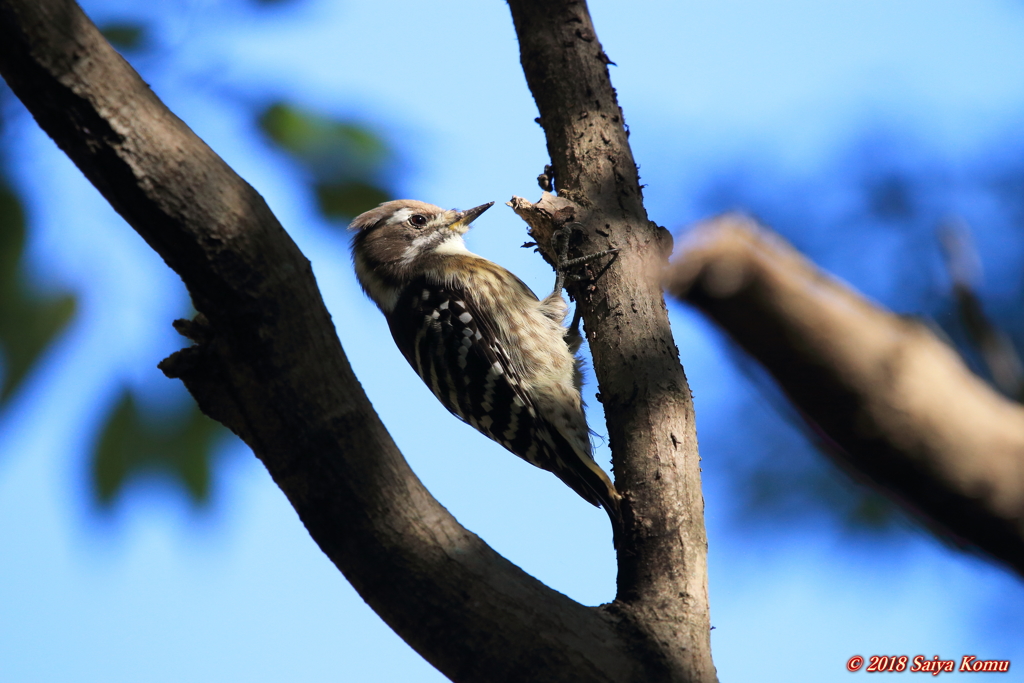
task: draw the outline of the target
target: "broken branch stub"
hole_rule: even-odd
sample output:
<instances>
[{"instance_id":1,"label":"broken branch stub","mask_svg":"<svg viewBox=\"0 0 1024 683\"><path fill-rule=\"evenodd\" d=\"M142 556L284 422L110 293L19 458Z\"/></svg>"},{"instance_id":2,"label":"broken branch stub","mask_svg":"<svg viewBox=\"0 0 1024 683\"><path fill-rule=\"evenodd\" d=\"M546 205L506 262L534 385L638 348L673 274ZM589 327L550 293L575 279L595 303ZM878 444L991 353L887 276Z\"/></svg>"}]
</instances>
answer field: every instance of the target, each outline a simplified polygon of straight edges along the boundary
<instances>
[{"instance_id":1,"label":"broken branch stub","mask_svg":"<svg viewBox=\"0 0 1024 683\"><path fill-rule=\"evenodd\" d=\"M528 233L537 244L541 254L552 267L557 267L551 242L554 231L575 220L577 207L573 202L545 191L539 201L535 204L522 197L514 196L506 204L529 225Z\"/></svg>"}]
</instances>

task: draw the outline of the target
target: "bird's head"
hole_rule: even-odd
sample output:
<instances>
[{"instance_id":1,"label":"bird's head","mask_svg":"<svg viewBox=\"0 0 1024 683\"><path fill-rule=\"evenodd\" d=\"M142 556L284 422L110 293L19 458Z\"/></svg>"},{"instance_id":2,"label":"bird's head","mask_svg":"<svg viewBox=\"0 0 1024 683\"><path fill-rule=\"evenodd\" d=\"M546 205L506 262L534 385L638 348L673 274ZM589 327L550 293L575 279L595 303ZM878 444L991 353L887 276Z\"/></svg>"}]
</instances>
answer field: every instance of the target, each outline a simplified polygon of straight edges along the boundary
<instances>
[{"instance_id":1,"label":"bird's head","mask_svg":"<svg viewBox=\"0 0 1024 683\"><path fill-rule=\"evenodd\" d=\"M396 200L383 203L376 208L361 214L352 221L349 228L356 232L353 242L353 251L356 256L362 256L377 264L410 263L421 257L439 251L443 253L446 248L464 249L461 235L465 233L474 219L492 206L492 202L464 211L446 210L434 205L414 200Z\"/></svg>"},{"instance_id":2,"label":"bird's head","mask_svg":"<svg viewBox=\"0 0 1024 683\"><path fill-rule=\"evenodd\" d=\"M422 272L434 256L467 252L462 236L477 217L492 206L493 201L465 211L449 210L417 200L393 200L385 203L356 217L348 227L356 233L352 242L353 259L359 279L364 289L384 309L394 296L393 292Z\"/></svg>"}]
</instances>

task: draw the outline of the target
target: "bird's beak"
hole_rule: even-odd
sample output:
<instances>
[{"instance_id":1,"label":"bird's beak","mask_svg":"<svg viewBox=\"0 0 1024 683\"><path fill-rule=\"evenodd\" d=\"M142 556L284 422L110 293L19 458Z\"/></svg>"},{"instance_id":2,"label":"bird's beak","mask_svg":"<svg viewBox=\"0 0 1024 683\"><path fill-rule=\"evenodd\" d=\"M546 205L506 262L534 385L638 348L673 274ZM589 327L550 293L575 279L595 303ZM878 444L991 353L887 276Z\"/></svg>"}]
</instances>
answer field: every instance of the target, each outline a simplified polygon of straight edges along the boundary
<instances>
[{"instance_id":1,"label":"bird's beak","mask_svg":"<svg viewBox=\"0 0 1024 683\"><path fill-rule=\"evenodd\" d=\"M460 234L464 234L468 230L471 223L494 204L493 201L462 212L452 212L454 215L454 221L448 225L448 229Z\"/></svg>"}]
</instances>

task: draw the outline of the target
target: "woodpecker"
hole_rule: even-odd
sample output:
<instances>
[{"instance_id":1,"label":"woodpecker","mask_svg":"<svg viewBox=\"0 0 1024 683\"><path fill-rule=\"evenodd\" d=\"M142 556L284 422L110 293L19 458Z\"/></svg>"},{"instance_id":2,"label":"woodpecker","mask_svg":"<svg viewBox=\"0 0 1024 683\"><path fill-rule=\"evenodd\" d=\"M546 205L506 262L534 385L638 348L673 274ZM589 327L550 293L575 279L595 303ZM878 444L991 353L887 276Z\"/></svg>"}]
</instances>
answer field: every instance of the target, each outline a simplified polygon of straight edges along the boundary
<instances>
[{"instance_id":1,"label":"woodpecker","mask_svg":"<svg viewBox=\"0 0 1024 683\"><path fill-rule=\"evenodd\" d=\"M594 461L581 395L582 374L577 353L582 338L563 327L568 308L561 294L561 272L554 292L542 301L515 274L468 250L462 237L474 220L494 204L490 202L465 211L449 210L415 200L392 200L355 218L349 226L355 232L352 248L355 271L363 289L385 315L397 347L437 399L453 414L524 460L552 473L592 505L602 506L618 529L620 495L605 472Z\"/></svg>"}]
</instances>

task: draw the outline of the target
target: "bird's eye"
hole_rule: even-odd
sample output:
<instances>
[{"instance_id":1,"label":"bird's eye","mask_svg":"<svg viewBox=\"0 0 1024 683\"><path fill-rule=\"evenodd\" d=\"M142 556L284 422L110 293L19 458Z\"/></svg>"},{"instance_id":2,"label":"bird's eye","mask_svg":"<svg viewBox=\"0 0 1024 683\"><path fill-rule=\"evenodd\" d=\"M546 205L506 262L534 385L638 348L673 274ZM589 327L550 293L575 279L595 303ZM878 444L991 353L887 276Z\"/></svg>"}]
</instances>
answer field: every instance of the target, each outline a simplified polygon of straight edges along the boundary
<instances>
[{"instance_id":1,"label":"bird's eye","mask_svg":"<svg viewBox=\"0 0 1024 683\"><path fill-rule=\"evenodd\" d=\"M427 224L427 220L425 216L421 215L412 215L409 220L411 224L417 227L422 227Z\"/></svg>"}]
</instances>

